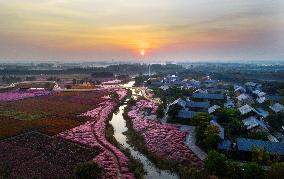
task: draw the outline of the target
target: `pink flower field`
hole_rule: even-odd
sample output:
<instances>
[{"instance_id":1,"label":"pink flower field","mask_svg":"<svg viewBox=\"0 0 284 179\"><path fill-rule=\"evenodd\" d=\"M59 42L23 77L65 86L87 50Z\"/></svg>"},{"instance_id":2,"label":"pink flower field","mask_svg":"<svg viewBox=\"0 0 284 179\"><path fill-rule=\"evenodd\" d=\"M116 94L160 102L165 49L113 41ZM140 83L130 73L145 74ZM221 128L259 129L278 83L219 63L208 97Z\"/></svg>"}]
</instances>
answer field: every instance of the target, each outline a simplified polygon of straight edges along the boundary
<instances>
[{"instance_id":1,"label":"pink flower field","mask_svg":"<svg viewBox=\"0 0 284 179\"><path fill-rule=\"evenodd\" d=\"M85 145L92 148L100 149L103 152L94 159L104 170L104 178L117 178L120 176L124 179L131 179L135 177L130 171L128 167L128 158L119 150L109 142L106 139L105 132L106 124L108 120L109 116L117 105L116 103L105 97L106 101L102 102L98 107L80 115L91 118L90 120L83 124L79 126L69 130L63 132L58 135L63 138L77 143ZM127 92L125 89L118 89L115 91L119 94L119 99L122 99L126 96Z\"/></svg>"},{"instance_id":2,"label":"pink flower field","mask_svg":"<svg viewBox=\"0 0 284 179\"><path fill-rule=\"evenodd\" d=\"M146 120L143 111L143 109L151 107L153 108L152 112L156 110L157 108L155 104L151 101L141 100L136 103L136 106L132 107L128 114L132 121L134 130L141 133L144 138L146 146L147 146L148 150L164 158L169 160L173 160L183 162L188 162L194 165L199 168L203 165L201 160L187 147L184 143L187 133L179 130L176 126L168 124L162 124L156 120Z\"/></svg>"},{"instance_id":3,"label":"pink flower field","mask_svg":"<svg viewBox=\"0 0 284 179\"><path fill-rule=\"evenodd\" d=\"M40 96L48 95L52 92L45 90L29 90L23 91L15 90L17 91L6 92L0 93L0 101L5 102L10 101L14 101L23 99L28 98Z\"/></svg>"}]
</instances>

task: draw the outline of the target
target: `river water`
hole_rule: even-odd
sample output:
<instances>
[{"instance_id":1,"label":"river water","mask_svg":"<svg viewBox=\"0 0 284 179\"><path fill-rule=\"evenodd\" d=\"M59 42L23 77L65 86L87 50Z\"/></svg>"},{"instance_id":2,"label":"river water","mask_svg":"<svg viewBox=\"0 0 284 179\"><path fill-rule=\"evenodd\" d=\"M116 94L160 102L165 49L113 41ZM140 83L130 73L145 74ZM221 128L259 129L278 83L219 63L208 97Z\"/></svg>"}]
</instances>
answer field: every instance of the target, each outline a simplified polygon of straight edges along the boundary
<instances>
[{"instance_id":1,"label":"river water","mask_svg":"<svg viewBox=\"0 0 284 179\"><path fill-rule=\"evenodd\" d=\"M118 112L114 113L112 118L109 123L113 126L114 130L114 136L117 141L124 147L128 149L133 157L139 160L140 160L144 167L145 172L146 170L145 178L150 179L178 179L177 175L170 172L166 170L161 170L156 167L155 166L145 155L136 150L131 146L127 143L127 136L123 134L123 133L129 129L126 126L126 122L122 115L127 104L127 99L124 104L120 106ZM123 86L129 88L130 88L132 92L133 97L137 97L135 96L142 94L136 90L135 91L132 87L134 83L133 81L132 81L127 84Z\"/></svg>"}]
</instances>

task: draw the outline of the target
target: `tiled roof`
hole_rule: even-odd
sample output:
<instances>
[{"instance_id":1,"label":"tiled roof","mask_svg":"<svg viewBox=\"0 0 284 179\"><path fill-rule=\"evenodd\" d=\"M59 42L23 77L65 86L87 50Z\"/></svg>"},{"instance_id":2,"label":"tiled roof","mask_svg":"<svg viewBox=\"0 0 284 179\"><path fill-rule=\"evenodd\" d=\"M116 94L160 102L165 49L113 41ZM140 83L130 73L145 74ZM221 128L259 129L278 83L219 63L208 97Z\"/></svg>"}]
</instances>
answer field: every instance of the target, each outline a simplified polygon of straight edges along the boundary
<instances>
[{"instance_id":1,"label":"tiled roof","mask_svg":"<svg viewBox=\"0 0 284 179\"><path fill-rule=\"evenodd\" d=\"M250 106L246 104L246 105L243 106L239 108L240 113L243 115L244 115L250 112L254 111L255 113L255 109Z\"/></svg>"},{"instance_id":2,"label":"tiled roof","mask_svg":"<svg viewBox=\"0 0 284 179\"><path fill-rule=\"evenodd\" d=\"M211 106L208 110L209 115L210 114L214 112L221 107L217 105L215 105Z\"/></svg>"},{"instance_id":3,"label":"tiled roof","mask_svg":"<svg viewBox=\"0 0 284 179\"><path fill-rule=\"evenodd\" d=\"M240 102L241 101L248 99L250 97L248 95L243 93L244 94L240 94L237 98Z\"/></svg>"},{"instance_id":4,"label":"tiled roof","mask_svg":"<svg viewBox=\"0 0 284 179\"><path fill-rule=\"evenodd\" d=\"M270 115L269 114L269 113L261 108L257 108L256 111L258 114L259 115L265 118Z\"/></svg>"},{"instance_id":5,"label":"tiled roof","mask_svg":"<svg viewBox=\"0 0 284 179\"><path fill-rule=\"evenodd\" d=\"M210 106L209 102L201 102L187 101L186 106L190 108L203 108L208 109Z\"/></svg>"},{"instance_id":6,"label":"tiled roof","mask_svg":"<svg viewBox=\"0 0 284 179\"><path fill-rule=\"evenodd\" d=\"M222 99L220 100L224 99L224 95L222 94L211 94L207 93L209 94L203 93L194 93L193 96L194 98L207 99L214 99L219 100Z\"/></svg>"},{"instance_id":7,"label":"tiled roof","mask_svg":"<svg viewBox=\"0 0 284 179\"><path fill-rule=\"evenodd\" d=\"M183 107L185 107L186 103L186 101L180 98L177 99L170 104L170 105L177 104Z\"/></svg>"},{"instance_id":8,"label":"tiled roof","mask_svg":"<svg viewBox=\"0 0 284 179\"><path fill-rule=\"evenodd\" d=\"M227 99L227 101L224 105L224 107L229 108L231 108L235 107L235 106L232 100L231 99Z\"/></svg>"},{"instance_id":9,"label":"tiled roof","mask_svg":"<svg viewBox=\"0 0 284 179\"><path fill-rule=\"evenodd\" d=\"M264 101L265 103L266 97L260 97L255 100L260 104L262 104Z\"/></svg>"},{"instance_id":10,"label":"tiled roof","mask_svg":"<svg viewBox=\"0 0 284 179\"><path fill-rule=\"evenodd\" d=\"M257 83L252 82L248 82L244 84L247 86L252 86L253 87L257 85Z\"/></svg>"},{"instance_id":11,"label":"tiled roof","mask_svg":"<svg viewBox=\"0 0 284 179\"><path fill-rule=\"evenodd\" d=\"M275 103L272 107L271 105L270 107L273 111L277 113L281 111L284 111L284 106L279 103Z\"/></svg>"},{"instance_id":12,"label":"tiled roof","mask_svg":"<svg viewBox=\"0 0 284 179\"><path fill-rule=\"evenodd\" d=\"M244 126L247 126L245 127L249 130L260 125L259 122L259 120L252 116L250 116L250 117L243 120Z\"/></svg>"},{"instance_id":13,"label":"tiled roof","mask_svg":"<svg viewBox=\"0 0 284 179\"><path fill-rule=\"evenodd\" d=\"M264 148L268 153L272 154L276 154L284 156L284 143L265 141L252 139L242 138L237 138L237 143L239 152L240 151L252 151L254 147L257 148ZM231 146L231 141L229 140L223 140L222 142L218 144L218 149L223 150L230 150Z\"/></svg>"},{"instance_id":14,"label":"tiled roof","mask_svg":"<svg viewBox=\"0 0 284 179\"><path fill-rule=\"evenodd\" d=\"M251 139L242 138L238 138L237 141L238 146L238 150L245 151L252 151L253 147L259 148L263 148L268 152L274 154L284 155L284 145L283 143L279 143L275 142L266 141Z\"/></svg>"},{"instance_id":15,"label":"tiled roof","mask_svg":"<svg viewBox=\"0 0 284 179\"><path fill-rule=\"evenodd\" d=\"M181 110L180 110L177 117L180 118L189 118L189 119L194 117L196 114L197 113L193 111Z\"/></svg>"}]
</instances>

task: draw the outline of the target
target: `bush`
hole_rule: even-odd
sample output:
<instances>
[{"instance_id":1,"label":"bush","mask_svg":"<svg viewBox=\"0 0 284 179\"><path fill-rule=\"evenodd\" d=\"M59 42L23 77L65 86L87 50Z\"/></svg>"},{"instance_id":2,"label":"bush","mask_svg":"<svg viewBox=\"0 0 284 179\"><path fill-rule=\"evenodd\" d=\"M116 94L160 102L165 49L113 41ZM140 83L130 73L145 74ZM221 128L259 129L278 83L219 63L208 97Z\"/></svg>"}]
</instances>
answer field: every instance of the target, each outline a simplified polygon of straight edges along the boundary
<instances>
[{"instance_id":1,"label":"bush","mask_svg":"<svg viewBox=\"0 0 284 179\"><path fill-rule=\"evenodd\" d=\"M157 112L156 110L157 116L157 118L162 119L165 115L163 104L159 104L158 107Z\"/></svg>"},{"instance_id":2,"label":"bush","mask_svg":"<svg viewBox=\"0 0 284 179\"><path fill-rule=\"evenodd\" d=\"M263 168L258 164L254 162L249 162L251 163L247 163L243 166L243 170L244 178L247 179L263 179L264 177L265 172Z\"/></svg>"},{"instance_id":3,"label":"bush","mask_svg":"<svg viewBox=\"0 0 284 179\"><path fill-rule=\"evenodd\" d=\"M204 161L205 165L205 169L211 174L216 175L225 175L225 172L227 168L227 164L226 163L227 157L225 155L218 152L214 150L211 150L208 154L208 155Z\"/></svg>"},{"instance_id":4,"label":"bush","mask_svg":"<svg viewBox=\"0 0 284 179\"><path fill-rule=\"evenodd\" d=\"M284 162L279 162L281 163L275 163L271 165L271 170L269 170L267 174L267 178L273 178L277 179L279 178L283 178L284 170Z\"/></svg>"},{"instance_id":5,"label":"bush","mask_svg":"<svg viewBox=\"0 0 284 179\"><path fill-rule=\"evenodd\" d=\"M210 116L209 114L202 112L198 112L200 113L196 113L198 114L192 118L192 122L193 124L198 126L199 125L202 123L204 123L209 124L210 122L211 117Z\"/></svg>"},{"instance_id":6,"label":"bush","mask_svg":"<svg viewBox=\"0 0 284 179\"><path fill-rule=\"evenodd\" d=\"M181 109L181 105L180 107L178 104L174 104L170 106L167 113L171 118L175 119L178 113Z\"/></svg>"},{"instance_id":7,"label":"bush","mask_svg":"<svg viewBox=\"0 0 284 179\"><path fill-rule=\"evenodd\" d=\"M263 148L259 148L253 147L252 154L252 161L255 162L262 164L269 164L271 163L270 158L270 156L268 152Z\"/></svg>"},{"instance_id":8,"label":"bush","mask_svg":"<svg viewBox=\"0 0 284 179\"><path fill-rule=\"evenodd\" d=\"M242 178L242 170L239 164L240 163L238 163L234 161L227 161L227 171L226 175L228 176L232 179L237 179Z\"/></svg>"},{"instance_id":9,"label":"bush","mask_svg":"<svg viewBox=\"0 0 284 179\"><path fill-rule=\"evenodd\" d=\"M215 148L220 140L219 133L220 132L218 127L217 127L213 125L208 125L206 129L205 128L204 137L203 141L207 149L210 149Z\"/></svg>"},{"instance_id":10,"label":"bush","mask_svg":"<svg viewBox=\"0 0 284 179\"><path fill-rule=\"evenodd\" d=\"M76 166L74 170L75 175L79 178L86 179L96 179L101 178L102 173L102 169L93 161L91 161L87 162L81 163Z\"/></svg>"}]
</instances>

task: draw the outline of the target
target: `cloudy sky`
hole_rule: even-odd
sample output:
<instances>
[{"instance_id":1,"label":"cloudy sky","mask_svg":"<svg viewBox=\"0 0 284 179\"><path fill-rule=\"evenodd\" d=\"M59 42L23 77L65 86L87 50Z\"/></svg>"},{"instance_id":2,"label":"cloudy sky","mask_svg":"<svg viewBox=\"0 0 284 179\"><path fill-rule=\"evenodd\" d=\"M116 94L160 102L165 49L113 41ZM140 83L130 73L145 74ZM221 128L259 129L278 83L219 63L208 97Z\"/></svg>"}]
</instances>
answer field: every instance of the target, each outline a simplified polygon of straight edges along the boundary
<instances>
[{"instance_id":1,"label":"cloudy sky","mask_svg":"<svg viewBox=\"0 0 284 179\"><path fill-rule=\"evenodd\" d=\"M8 0L0 0L0 60L39 60L74 61L127 60L131 61L144 60L166 61L170 60L189 61L270 60L284 60L284 0L278 0L145 0ZM145 52L144 56L140 55L141 50Z\"/></svg>"}]
</instances>

